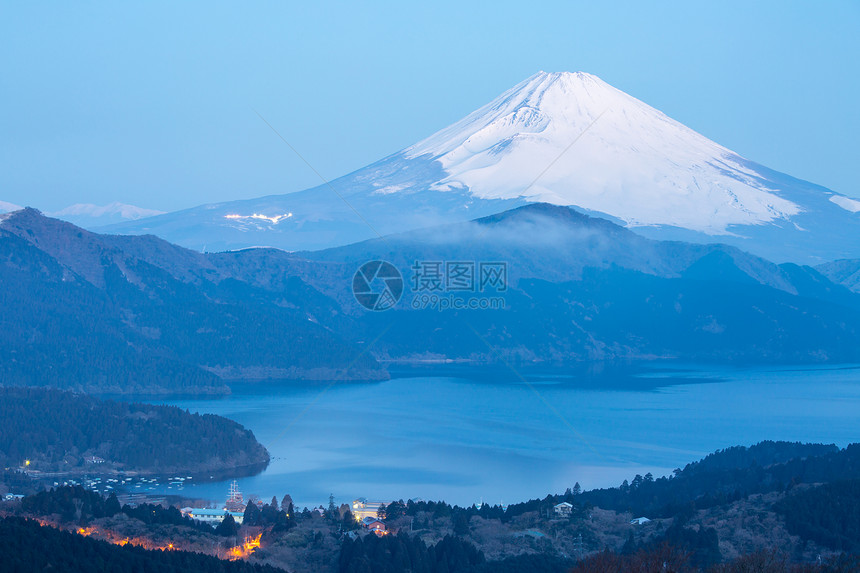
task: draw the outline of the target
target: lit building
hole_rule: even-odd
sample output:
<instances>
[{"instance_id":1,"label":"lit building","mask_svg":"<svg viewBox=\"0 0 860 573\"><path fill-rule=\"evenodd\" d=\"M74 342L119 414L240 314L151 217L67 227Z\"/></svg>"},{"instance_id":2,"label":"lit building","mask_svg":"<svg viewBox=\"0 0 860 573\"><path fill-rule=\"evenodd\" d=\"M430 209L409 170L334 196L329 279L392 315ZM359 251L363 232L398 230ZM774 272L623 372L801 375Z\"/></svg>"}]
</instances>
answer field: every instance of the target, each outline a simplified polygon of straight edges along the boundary
<instances>
[{"instance_id":1,"label":"lit building","mask_svg":"<svg viewBox=\"0 0 860 573\"><path fill-rule=\"evenodd\" d=\"M182 514L198 521L215 525L220 524L228 514L232 516L234 520L237 524L242 524L246 506L244 502L243 495L239 489L237 481L233 480L230 486L227 499L224 507L219 509L199 508L186 507L181 509Z\"/></svg>"},{"instance_id":2,"label":"lit building","mask_svg":"<svg viewBox=\"0 0 860 573\"><path fill-rule=\"evenodd\" d=\"M380 501L369 501L365 498L360 498L353 501L351 505L351 513L355 516L356 520L360 521L368 517L377 518L379 508L383 505L388 505L384 502Z\"/></svg>"},{"instance_id":3,"label":"lit building","mask_svg":"<svg viewBox=\"0 0 860 573\"><path fill-rule=\"evenodd\" d=\"M374 517L366 517L361 520L361 524L363 527L380 536L386 534L386 527L384 523L380 520Z\"/></svg>"},{"instance_id":4,"label":"lit building","mask_svg":"<svg viewBox=\"0 0 860 573\"><path fill-rule=\"evenodd\" d=\"M237 525L242 523L244 514L240 512L228 511L224 509L218 509L196 508L186 507L181 510L182 514L196 520L213 525L220 524L228 514L232 516Z\"/></svg>"},{"instance_id":5,"label":"lit building","mask_svg":"<svg viewBox=\"0 0 860 573\"><path fill-rule=\"evenodd\" d=\"M573 505L567 502L563 502L554 506L554 512L556 516L563 517L570 517L573 509Z\"/></svg>"}]
</instances>

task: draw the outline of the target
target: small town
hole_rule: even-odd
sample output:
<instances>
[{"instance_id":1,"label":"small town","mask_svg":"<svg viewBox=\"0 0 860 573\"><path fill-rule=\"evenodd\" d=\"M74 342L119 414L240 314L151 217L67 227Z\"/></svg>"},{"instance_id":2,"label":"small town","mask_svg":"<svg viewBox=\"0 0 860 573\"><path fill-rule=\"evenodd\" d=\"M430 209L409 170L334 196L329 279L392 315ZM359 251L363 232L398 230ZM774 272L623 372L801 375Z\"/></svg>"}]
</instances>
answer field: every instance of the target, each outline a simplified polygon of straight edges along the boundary
<instances>
[{"instance_id":1,"label":"small town","mask_svg":"<svg viewBox=\"0 0 860 573\"><path fill-rule=\"evenodd\" d=\"M231 481L222 501L195 500L179 494L138 493L132 480L109 491L92 475L82 484L66 484L46 488L28 480L25 468L6 473L7 483L0 511L6 519L30 518L44 527L122 547L194 553L286 571L348 572L372 562L384 568L384 563L405 551L413 563L448 563L448 571L477 572L503 567L534 571L590 570L603 560L623 569L656 559L677 564L676 571L715 570L716 565L733 567L776 557L755 550L766 543L807 563L822 562L822 571L841 562L839 552L813 539L802 543L791 522L807 510L796 502L818 491L803 483L804 468L811 464L834 479L860 472L860 450L854 447L841 450L814 444L763 442L749 448L737 447L717 452L666 477L637 476L618 487L584 491L577 482L563 493L518 503L491 505L479 502L465 508L440 501L359 499L339 501L331 494L326 504L298 509L289 493L267 501L241 491L238 480ZM767 468L762 481L727 483L724 464L746 464L755 469L761 459L783 459Z\"/></svg>"}]
</instances>

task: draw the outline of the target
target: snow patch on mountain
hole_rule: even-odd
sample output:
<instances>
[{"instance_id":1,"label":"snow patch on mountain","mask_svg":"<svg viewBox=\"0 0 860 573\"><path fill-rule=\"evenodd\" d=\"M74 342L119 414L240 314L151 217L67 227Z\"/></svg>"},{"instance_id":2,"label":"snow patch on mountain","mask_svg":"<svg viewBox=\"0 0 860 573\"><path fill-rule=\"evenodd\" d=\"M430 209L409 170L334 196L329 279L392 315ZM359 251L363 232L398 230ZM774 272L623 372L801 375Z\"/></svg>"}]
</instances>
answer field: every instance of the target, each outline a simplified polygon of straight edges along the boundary
<instances>
[{"instance_id":1,"label":"snow patch on mountain","mask_svg":"<svg viewBox=\"0 0 860 573\"><path fill-rule=\"evenodd\" d=\"M12 212L17 211L23 209L23 207L4 201L0 201L0 214Z\"/></svg>"},{"instance_id":2,"label":"snow patch on mountain","mask_svg":"<svg viewBox=\"0 0 860 573\"><path fill-rule=\"evenodd\" d=\"M80 203L69 206L50 215L60 218L64 216L84 216L99 217L116 215L124 219L134 220L150 216L159 215L165 212L116 202L106 205L100 206L100 205Z\"/></svg>"},{"instance_id":3,"label":"snow patch on mountain","mask_svg":"<svg viewBox=\"0 0 860 573\"><path fill-rule=\"evenodd\" d=\"M776 194L755 171L746 168L744 159L631 96L586 73L553 73L539 72L461 120L405 150L407 158L428 157L441 163L447 176L431 188L440 191L465 187L480 199L523 199L577 207L613 215L631 226L670 225L712 234L730 234L729 225L759 225L801 213L800 206Z\"/></svg>"},{"instance_id":4,"label":"snow patch on mountain","mask_svg":"<svg viewBox=\"0 0 860 573\"><path fill-rule=\"evenodd\" d=\"M46 214L46 215L64 220L85 228L91 228L97 226L128 221L134 221L152 216L161 215L166 212L116 202L105 205L99 205L84 203L74 204L58 211Z\"/></svg>"},{"instance_id":5,"label":"snow patch on mountain","mask_svg":"<svg viewBox=\"0 0 860 573\"><path fill-rule=\"evenodd\" d=\"M848 211L854 213L860 212L860 201L845 196L839 195L833 195L830 197L830 201Z\"/></svg>"}]
</instances>

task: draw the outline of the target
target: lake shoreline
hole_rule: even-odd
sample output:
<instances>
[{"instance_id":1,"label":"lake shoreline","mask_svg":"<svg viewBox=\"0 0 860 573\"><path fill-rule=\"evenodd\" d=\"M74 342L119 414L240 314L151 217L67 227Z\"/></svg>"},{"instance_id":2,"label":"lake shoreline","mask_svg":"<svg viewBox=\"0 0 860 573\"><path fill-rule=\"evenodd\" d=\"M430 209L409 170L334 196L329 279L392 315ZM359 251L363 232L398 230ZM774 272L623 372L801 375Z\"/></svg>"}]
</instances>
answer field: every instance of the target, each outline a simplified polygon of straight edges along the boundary
<instances>
[{"instance_id":1,"label":"lake shoreline","mask_svg":"<svg viewBox=\"0 0 860 573\"><path fill-rule=\"evenodd\" d=\"M636 474L666 475L679 466L725 447L774 440L834 443L844 446L860 435L860 367L851 363L817 368L798 366L719 367L674 362L623 365L592 372L533 369L519 376L494 368L395 368L390 381L376 383L330 382L297 383L293 381L234 384L230 397L169 399L160 401L194 411L223 415L248 427L271 454L272 461L263 473L238 479L242 491L267 499L289 493L298 505L324 505L332 492L340 503L360 497L387 499L441 499L458 504L534 498L563 491L578 481L586 489L616 485ZM185 487L185 496L220 500L228 484L226 480Z\"/></svg>"}]
</instances>

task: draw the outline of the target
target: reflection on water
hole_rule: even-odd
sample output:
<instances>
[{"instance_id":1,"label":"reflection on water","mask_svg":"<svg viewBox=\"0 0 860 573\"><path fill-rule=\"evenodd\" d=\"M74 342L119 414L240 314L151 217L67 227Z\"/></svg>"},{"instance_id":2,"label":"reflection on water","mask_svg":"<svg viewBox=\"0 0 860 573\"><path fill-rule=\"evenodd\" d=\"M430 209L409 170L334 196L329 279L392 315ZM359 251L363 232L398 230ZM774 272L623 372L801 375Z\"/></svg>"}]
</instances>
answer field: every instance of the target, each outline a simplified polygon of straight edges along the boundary
<instances>
[{"instance_id":1,"label":"reflection on water","mask_svg":"<svg viewBox=\"0 0 860 573\"><path fill-rule=\"evenodd\" d=\"M578 481L585 488L616 485L638 473L665 474L716 449L739 444L748 445L765 439L848 444L860 437L860 368L848 367L812 369L739 369L695 367L572 373L530 373L527 384L509 372L490 370L401 371L391 381L373 384L274 382L235 385L232 396L212 399L193 398L158 401L198 412L223 415L249 427L274 458L264 473L238 480L243 491L267 499L289 493L300 507L326 504L331 492L340 503L359 497L389 500L403 498L443 499L457 504L513 502L563 491ZM222 499L228 487L225 482L185 484L183 495Z\"/></svg>"}]
</instances>

